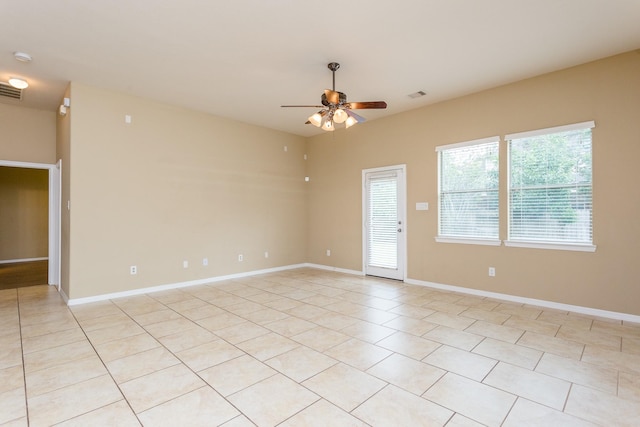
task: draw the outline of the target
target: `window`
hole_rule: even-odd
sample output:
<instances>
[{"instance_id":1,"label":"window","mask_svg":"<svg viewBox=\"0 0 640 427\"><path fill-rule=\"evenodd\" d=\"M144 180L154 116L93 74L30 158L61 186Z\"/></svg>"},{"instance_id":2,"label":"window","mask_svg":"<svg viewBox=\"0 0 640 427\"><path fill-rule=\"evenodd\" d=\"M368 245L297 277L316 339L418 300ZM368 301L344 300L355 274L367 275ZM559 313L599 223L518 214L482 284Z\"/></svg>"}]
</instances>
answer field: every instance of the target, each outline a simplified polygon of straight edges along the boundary
<instances>
[{"instance_id":1,"label":"window","mask_svg":"<svg viewBox=\"0 0 640 427\"><path fill-rule=\"evenodd\" d=\"M439 228L437 242L460 241L466 243L499 244L499 196L498 192L499 172L499 137L484 139L437 147L439 163Z\"/></svg>"},{"instance_id":2,"label":"window","mask_svg":"<svg viewBox=\"0 0 640 427\"><path fill-rule=\"evenodd\" d=\"M545 247L545 244L568 245L592 245L592 151L591 130L594 126L593 121L573 125L516 134L507 135L509 159L509 210L508 240L505 244L513 246L530 246Z\"/></svg>"}]
</instances>

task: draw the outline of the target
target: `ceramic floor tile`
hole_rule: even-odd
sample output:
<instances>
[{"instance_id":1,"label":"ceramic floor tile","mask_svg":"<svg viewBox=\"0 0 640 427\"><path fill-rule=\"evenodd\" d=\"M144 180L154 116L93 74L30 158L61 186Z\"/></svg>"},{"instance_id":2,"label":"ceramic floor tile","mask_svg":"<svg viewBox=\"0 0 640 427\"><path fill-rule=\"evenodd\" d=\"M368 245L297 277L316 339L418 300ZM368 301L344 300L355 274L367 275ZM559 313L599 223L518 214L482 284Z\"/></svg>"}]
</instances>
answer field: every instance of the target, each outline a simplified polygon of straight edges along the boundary
<instances>
[{"instance_id":1,"label":"ceramic floor tile","mask_svg":"<svg viewBox=\"0 0 640 427\"><path fill-rule=\"evenodd\" d=\"M353 427L366 427L367 424L325 400L321 399L315 403L283 422L279 427L323 427L330 426Z\"/></svg>"},{"instance_id":2,"label":"ceramic floor tile","mask_svg":"<svg viewBox=\"0 0 640 427\"><path fill-rule=\"evenodd\" d=\"M117 359L155 348L160 346L159 342L148 334L144 333L95 345L95 349L100 357L105 363Z\"/></svg>"},{"instance_id":3,"label":"ceramic floor tile","mask_svg":"<svg viewBox=\"0 0 640 427\"><path fill-rule=\"evenodd\" d=\"M603 367L615 369L626 372L640 374L640 355L629 354L618 351L609 350L598 346L586 345L585 350L582 357L582 361L598 365Z\"/></svg>"},{"instance_id":4,"label":"ceramic floor tile","mask_svg":"<svg viewBox=\"0 0 640 427\"><path fill-rule=\"evenodd\" d=\"M116 326L125 323L131 323L131 319L128 315L121 311L115 313L110 315L85 319L79 319L79 324L84 331L93 331L93 330Z\"/></svg>"},{"instance_id":5,"label":"ceramic floor tile","mask_svg":"<svg viewBox=\"0 0 640 427\"><path fill-rule=\"evenodd\" d=\"M441 344L430 340L402 332L396 332L396 333L384 339L377 342L376 345L418 360L422 359L442 345Z\"/></svg>"},{"instance_id":6,"label":"ceramic floor tile","mask_svg":"<svg viewBox=\"0 0 640 427\"><path fill-rule=\"evenodd\" d=\"M279 355L267 360L265 363L283 374L297 382L301 382L317 374L338 363L338 361L314 350L304 347L299 347L288 352Z\"/></svg>"},{"instance_id":7,"label":"ceramic floor tile","mask_svg":"<svg viewBox=\"0 0 640 427\"><path fill-rule=\"evenodd\" d=\"M626 372L619 372L618 396L624 399L631 400L640 401L640 375Z\"/></svg>"},{"instance_id":8,"label":"ceramic floor tile","mask_svg":"<svg viewBox=\"0 0 640 427\"><path fill-rule=\"evenodd\" d=\"M254 324L250 322L246 322L237 325L215 331L217 332L214 334L230 343L235 344L270 333L271 331L265 327Z\"/></svg>"},{"instance_id":9,"label":"ceramic floor tile","mask_svg":"<svg viewBox=\"0 0 640 427\"><path fill-rule=\"evenodd\" d=\"M90 303L72 306L70 309L74 316L79 320L87 319L117 314L122 314L122 310L110 301L103 301L99 302Z\"/></svg>"},{"instance_id":10,"label":"ceramic floor tile","mask_svg":"<svg viewBox=\"0 0 640 427\"><path fill-rule=\"evenodd\" d=\"M52 333L66 330L71 329L78 328L78 322L74 319L69 319L61 322L49 323L42 323L21 327L21 334L23 338L33 337L51 334ZM8 325L5 321L2 325Z\"/></svg>"},{"instance_id":11,"label":"ceramic floor tile","mask_svg":"<svg viewBox=\"0 0 640 427\"><path fill-rule=\"evenodd\" d=\"M169 308L177 312L181 313L185 311L205 306L210 306L210 304L203 300L198 298L188 298L186 299L166 304Z\"/></svg>"},{"instance_id":12,"label":"ceramic floor tile","mask_svg":"<svg viewBox=\"0 0 640 427\"><path fill-rule=\"evenodd\" d=\"M447 326L456 329L464 330L476 322L476 320L448 313L440 312L435 312L433 315L427 316L424 320L438 325Z\"/></svg>"},{"instance_id":13,"label":"ceramic floor tile","mask_svg":"<svg viewBox=\"0 0 640 427\"><path fill-rule=\"evenodd\" d=\"M488 426L499 426L506 417L516 399L516 396L458 375L452 373L448 373L426 392L423 397L444 407Z\"/></svg>"},{"instance_id":14,"label":"ceramic floor tile","mask_svg":"<svg viewBox=\"0 0 640 427\"><path fill-rule=\"evenodd\" d=\"M193 325L185 329L166 336L159 337L158 340L164 346L171 351L175 353L207 343L217 340L219 338L215 334L197 325Z\"/></svg>"},{"instance_id":15,"label":"ceramic floor tile","mask_svg":"<svg viewBox=\"0 0 640 427\"><path fill-rule=\"evenodd\" d=\"M272 426L278 424L309 406L320 399L317 395L282 375L278 374L260 382L228 397L229 401L251 420L259 426ZM274 390L279 391L274 394Z\"/></svg>"},{"instance_id":16,"label":"ceramic floor tile","mask_svg":"<svg viewBox=\"0 0 640 427\"><path fill-rule=\"evenodd\" d=\"M299 334L314 328L317 326L316 324L296 317L290 317L283 319L268 323L263 326L281 335L288 337Z\"/></svg>"},{"instance_id":17,"label":"ceramic floor tile","mask_svg":"<svg viewBox=\"0 0 640 427\"><path fill-rule=\"evenodd\" d=\"M147 325L144 328L147 332L156 338L159 338L178 333L188 330L192 328L199 329L198 325L188 319L181 317L181 318L164 321Z\"/></svg>"},{"instance_id":18,"label":"ceramic floor tile","mask_svg":"<svg viewBox=\"0 0 640 427\"><path fill-rule=\"evenodd\" d=\"M401 304L390 310L389 311L396 314L404 316L418 319L422 319L436 312L435 310L424 307L408 304Z\"/></svg>"},{"instance_id":19,"label":"ceramic floor tile","mask_svg":"<svg viewBox=\"0 0 640 427\"><path fill-rule=\"evenodd\" d=\"M22 339L23 351L25 354L48 349L75 342L86 340L83 330L79 327L74 327L76 328L59 331L44 335L25 338Z\"/></svg>"},{"instance_id":20,"label":"ceramic floor tile","mask_svg":"<svg viewBox=\"0 0 640 427\"><path fill-rule=\"evenodd\" d=\"M423 335L437 327L438 325L429 321L427 321L431 316L426 317L427 320L417 319L409 317L404 316L400 316L382 325L384 326L409 333L419 336Z\"/></svg>"},{"instance_id":21,"label":"ceramic floor tile","mask_svg":"<svg viewBox=\"0 0 640 427\"><path fill-rule=\"evenodd\" d=\"M0 369L0 393L24 387L24 374L23 370L22 365L16 365L16 366Z\"/></svg>"},{"instance_id":22,"label":"ceramic floor tile","mask_svg":"<svg viewBox=\"0 0 640 427\"><path fill-rule=\"evenodd\" d=\"M501 303L493 310L497 312L504 313L523 318L528 319L537 319L543 311L541 309L532 307L520 306L510 303Z\"/></svg>"},{"instance_id":23,"label":"ceramic floor tile","mask_svg":"<svg viewBox=\"0 0 640 427\"><path fill-rule=\"evenodd\" d=\"M355 339L351 339L326 351L325 354L343 362L359 369L365 370L392 354L392 352L377 346Z\"/></svg>"},{"instance_id":24,"label":"ceramic floor tile","mask_svg":"<svg viewBox=\"0 0 640 427\"><path fill-rule=\"evenodd\" d=\"M338 313L331 313L319 318L314 319L314 323L332 330L340 331L341 330L356 323L362 322L360 320L353 317Z\"/></svg>"},{"instance_id":25,"label":"ceramic floor tile","mask_svg":"<svg viewBox=\"0 0 640 427\"><path fill-rule=\"evenodd\" d=\"M109 371L115 380L120 384L128 381L168 367L180 363L177 358L163 347L159 347L114 360L106 364Z\"/></svg>"},{"instance_id":26,"label":"ceramic floor tile","mask_svg":"<svg viewBox=\"0 0 640 427\"><path fill-rule=\"evenodd\" d=\"M612 335L606 333L589 331L574 328L563 325L559 330L556 337L600 347L616 351L620 351L621 347L621 337Z\"/></svg>"},{"instance_id":27,"label":"ceramic floor tile","mask_svg":"<svg viewBox=\"0 0 640 427\"><path fill-rule=\"evenodd\" d=\"M442 369L448 371L479 381L486 377L486 376L497 363L497 360L487 357L467 352L447 345L444 345L439 348L423 359L424 362Z\"/></svg>"},{"instance_id":28,"label":"ceramic floor tile","mask_svg":"<svg viewBox=\"0 0 640 427\"><path fill-rule=\"evenodd\" d=\"M132 317L136 322L144 327L145 326L161 322L178 319L184 317L172 310L164 308L164 309L150 312L132 316Z\"/></svg>"},{"instance_id":29,"label":"ceramic floor tile","mask_svg":"<svg viewBox=\"0 0 640 427\"><path fill-rule=\"evenodd\" d=\"M65 345L24 355L24 366L26 374L43 369L47 369L65 363L79 360L97 355L95 351L88 340L84 340Z\"/></svg>"},{"instance_id":30,"label":"ceramic floor tile","mask_svg":"<svg viewBox=\"0 0 640 427\"><path fill-rule=\"evenodd\" d=\"M389 426L393 425L404 426L425 426L444 425L452 416L454 412L425 399L419 397L394 386L390 384L353 411L354 415L363 420L372 426Z\"/></svg>"},{"instance_id":31,"label":"ceramic floor tile","mask_svg":"<svg viewBox=\"0 0 640 427\"><path fill-rule=\"evenodd\" d=\"M508 320L504 322L504 326L508 326L513 327L517 329L528 331L540 334L551 336L555 336L559 329L560 325L539 320L525 319L511 316Z\"/></svg>"},{"instance_id":32,"label":"ceramic floor tile","mask_svg":"<svg viewBox=\"0 0 640 427\"><path fill-rule=\"evenodd\" d=\"M223 424L221 424L221 427L255 427L255 424L253 423L247 418L243 415L239 415L229 421L228 421Z\"/></svg>"},{"instance_id":33,"label":"ceramic floor tile","mask_svg":"<svg viewBox=\"0 0 640 427\"><path fill-rule=\"evenodd\" d=\"M226 401L217 393L209 387L205 386L143 412L138 415L143 425L147 426L170 427L176 426L205 427L220 425L227 421L232 419L239 415L239 411Z\"/></svg>"},{"instance_id":34,"label":"ceramic floor tile","mask_svg":"<svg viewBox=\"0 0 640 427\"><path fill-rule=\"evenodd\" d=\"M184 365L178 364L120 384L120 388L125 397L135 412L139 413L177 397L197 389L206 385L201 379Z\"/></svg>"},{"instance_id":35,"label":"ceramic floor tile","mask_svg":"<svg viewBox=\"0 0 640 427\"><path fill-rule=\"evenodd\" d=\"M176 353L183 363L193 370L197 372L246 354L236 347L223 340L216 340Z\"/></svg>"},{"instance_id":36,"label":"ceramic floor tile","mask_svg":"<svg viewBox=\"0 0 640 427\"><path fill-rule=\"evenodd\" d=\"M253 339L237 344L239 348L262 361L266 360L277 355L293 349L300 345L294 341L275 333L270 333Z\"/></svg>"},{"instance_id":37,"label":"ceramic floor tile","mask_svg":"<svg viewBox=\"0 0 640 427\"><path fill-rule=\"evenodd\" d=\"M135 427L140 425L139 421L125 400L120 401L107 405L90 412L75 417L56 425L56 427L71 427L102 426Z\"/></svg>"},{"instance_id":38,"label":"ceramic floor tile","mask_svg":"<svg viewBox=\"0 0 640 427\"><path fill-rule=\"evenodd\" d=\"M0 346L0 369L2 369L15 366L22 365L23 359L22 348L18 337L15 338L11 337L11 339L4 343Z\"/></svg>"},{"instance_id":39,"label":"ceramic floor tile","mask_svg":"<svg viewBox=\"0 0 640 427\"><path fill-rule=\"evenodd\" d=\"M456 413L450 420L446 425L446 427L484 427L484 425L476 422L468 418Z\"/></svg>"},{"instance_id":40,"label":"ceramic floor tile","mask_svg":"<svg viewBox=\"0 0 640 427\"><path fill-rule=\"evenodd\" d=\"M122 395L109 375L104 375L28 399L29 415L29 422L31 427L44 426L49 426L89 412L122 399Z\"/></svg>"},{"instance_id":41,"label":"ceramic floor tile","mask_svg":"<svg viewBox=\"0 0 640 427\"><path fill-rule=\"evenodd\" d=\"M87 336L93 345L96 345L110 341L121 339L121 338L140 334L145 332L145 330L133 321L120 324L116 326L103 328L90 331L85 331Z\"/></svg>"},{"instance_id":42,"label":"ceramic floor tile","mask_svg":"<svg viewBox=\"0 0 640 427\"><path fill-rule=\"evenodd\" d=\"M611 394L616 394L618 383L618 371L614 369L602 367L585 362L565 358L548 353L545 353L536 368L535 371L578 384L589 387L598 389Z\"/></svg>"},{"instance_id":43,"label":"ceramic floor tile","mask_svg":"<svg viewBox=\"0 0 640 427\"><path fill-rule=\"evenodd\" d=\"M578 385L574 385L571 389L564 412L603 426L610 426L633 427L640 425L640 406L637 402L627 400L590 388Z\"/></svg>"},{"instance_id":44,"label":"ceramic floor tile","mask_svg":"<svg viewBox=\"0 0 640 427\"><path fill-rule=\"evenodd\" d=\"M294 316L298 318L308 320L312 320L319 317L327 315L330 311L320 307L310 304L302 304L284 311L289 315ZM315 298L327 298L322 296L315 296Z\"/></svg>"},{"instance_id":45,"label":"ceramic floor tile","mask_svg":"<svg viewBox=\"0 0 640 427\"><path fill-rule=\"evenodd\" d=\"M185 310L181 310L179 315L181 315L186 318L190 320L195 321L224 313L224 310L208 303L205 305Z\"/></svg>"},{"instance_id":46,"label":"ceramic floor tile","mask_svg":"<svg viewBox=\"0 0 640 427\"><path fill-rule=\"evenodd\" d=\"M399 354L394 354L370 368L365 372L417 395L421 395L432 385L446 373L446 371Z\"/></svg>"},{"instance_id":47,"label":"ceramic floor tile","mask_svg":"<svg viewBox=\"0 0 640 427\"><path fill-rule=\"evenodd\" d=\"M640 338L634 338L622 337L622 352L631 354L640 355Z\"/></svg>"},{"instance_id":48,"label":"ceramic floor tile","mask_svg":"<svg viewBox=\"0 0 640 427\"><path fill-rule=\"evenodd\" d=\"M395 333L396 329L387 327L364 321L357 321L357 322L340 330L340 332L369 343L375 343Z\"/></svg>"},{"instance_id":49,"label":"ceramic floor tile","mask_svg":"<svg viewBox=\"0 0 640 427\"><path fill-rule=\"evenodd\" d=\"M224 397L242 390L265 379L277 374L277 371L271 368L265 364L248 355L244 355L219 364L199 372L198 374L212 387Z\"/></svg>"},{"instance_id":50,"label":"ceramic floor tile","mask_svg":"<svg viewBox=\"0 0 640 427\"><path fill-rule=\"evenodd\" d=\"M340 344L350 339L348 335L323 327L318 327L291 337L292 340L318 351L322 352L330 348Z\"/></svg>"},{"instance_id":51,"label":"ceramic floor tile","mask_svg":"<svg viewBox=\"0 0 640 427\"><path fill-rule=\"evenodd\" d=\"M25 394L24 387L11 389L0 393L0 424L8 423L15 420L19 420L25 417L27 414L25 399Z\"/></svg>"},{"instance_id":52,"label":"ceramic floor tile","mask_svg":"<svg viewBox=\"0 0 640 427\"><path fill-rule=\"evenodd\" d=\"M479 354L485 356L529 369L533 369L537 364L543 354L541 351L513 344L498 340L487 338L473 349L473 353Z\"/></svg>"},{"instance_id":53,"label":"ceramic floor tile","mask_svg":"<svg viewBox=\"0 0 640 427\"><path fill-rule=\"evenodd\" d=\"M584 350L584 345L580 343L533 332L528 331L518 340L517 344L523 346L554 354L560 356L577 360L580 359Z\"/></svg>"},{"instance_id":54,"label":"ceramic floor tile","mask_svg":"<svg viewBox=\"0 0 640 427\"><path fill-rule=\"evenodd\" d=\"M343 364L337 364L302 383L306 387L322 397L346 411L350 412L381 389L387 385L387 383L373 376L351 367Z\"/></svg>"},{"instance_id":55,"label":"ceramic floor tile","mask_svg":"<svg viewBox=\"0 0 640 427\"><path fill-rule=\"evenodd\" d=\"M533 427L537 426L542 427L552 426L575 427L596 427L596 425L581 419L519 397L513 408L502 425L502 427L514 427L529 426Z\"/></svg>"},{"instance_id":56,"label":"ceramic floor tile","mask_svg":"<svg viewBox=\"0 0 640 427\"><path fill-rule=\"evenodd\" d=\"M215 333L216 330L227 328L231 326L237 325L246 322L246 320L239 316L229 313L224 313L197 320L196 323L205 328Z\"/></svg>"},{"instance_id":57,"label":"ceramic floor tile","mask_svg":"<svg viewBox=\"0 0 640 427\"><path fill-rule=\"evenodd\" d=\"M58 365L54 367L29 373L26 377L27 393L30 398L81 382L107 374L107 372L101 360L96 356L90 357Z\"/></svg>"},{"instance_id":58,"label":"ceramic floor tile","mask_svg":"<svg viewBox=\"0 0 640 427\"><path fill-rule=\"evenodd\" d=\"M424 334L423 337L434 341L464 350L470 351L482 341L485 337L445 326L438 326L438 327Z\"/></svg>"},{"instance_id":59,"label":"ceramic floor tile","mask_svg":"<svg viewBox=\"0 0 640 427\"><path fill-rule=\"evenodd\" d=\"M483 381L483 383L513 394L561 411L563 408L571 385L570 382L502 362L499 362Z\"/></svg>"},{"instance_id":60,"label":"ceramic floor tile","mask_svg":"<svg viewBox=\"0 0 640 427\"><path fill-rule=\"evenodd\" d=\"M489 322L478 320L472 325L465 329L465 331L479 335L511 343L516 343L524 333L524 330L514 328L506 326L498 325Z\"/></svg>"},{"instance_id":61,"label":"ceramic floor tile","mask_svg":"<svg viewBox=\"0 0 640 427\"><path fill-rule=\"evenodd\" d=\"M505 324L503 323L512 316L508 314L492 311L477 309L479 308L469 308L464 311L460 313L461 316L493 323L496 324Z\"/></svg>"}]
</instances>

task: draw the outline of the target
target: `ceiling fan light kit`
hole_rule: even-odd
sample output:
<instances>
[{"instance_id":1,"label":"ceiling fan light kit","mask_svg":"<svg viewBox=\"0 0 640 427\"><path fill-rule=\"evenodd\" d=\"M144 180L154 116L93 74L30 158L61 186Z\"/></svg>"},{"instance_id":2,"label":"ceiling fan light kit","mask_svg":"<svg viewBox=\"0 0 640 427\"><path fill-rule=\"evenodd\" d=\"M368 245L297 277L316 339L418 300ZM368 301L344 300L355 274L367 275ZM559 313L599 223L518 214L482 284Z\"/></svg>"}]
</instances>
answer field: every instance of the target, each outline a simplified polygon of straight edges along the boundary
<instances>
[{"instance_id":1,"label":"ceiling fan light kit","mask_svg":"<svg viewBox=\"0 0 640 427\"><path fill-rule=\"evenodd\" d=\"M321 110L315 113L308 118L306 124L311 124L326 131L335 131L335 124L344 124L347 129L355 124L363 122L367 120L350 110L355 109L383 109L387 107L386 102L382 101L358 102L347 102L347 98L346 94L335 90L335 72L340 68L340 64L331 61L327 66L332 72L332 80L333 84L332 89L326 89L321 96L321 101L322 105L283 105L280 107L306 107L321 108Z\"/></svg>"}]
</instances>

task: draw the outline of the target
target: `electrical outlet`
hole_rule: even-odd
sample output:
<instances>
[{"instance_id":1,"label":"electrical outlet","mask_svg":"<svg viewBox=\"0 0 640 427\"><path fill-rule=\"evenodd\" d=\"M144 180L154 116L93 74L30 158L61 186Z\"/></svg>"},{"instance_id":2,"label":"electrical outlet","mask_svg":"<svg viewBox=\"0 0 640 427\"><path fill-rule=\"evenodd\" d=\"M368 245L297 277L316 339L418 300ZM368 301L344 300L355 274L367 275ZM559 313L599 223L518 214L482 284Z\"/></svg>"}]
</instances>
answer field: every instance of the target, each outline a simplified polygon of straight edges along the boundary
<instances>
[{"instance_id":1,"label":"electrical outlet","mask_svg":"<svg viewBox=\"0 0 640 427\"><path fill-rule=\"evenodd\" d=\"M488 271L488 275L491 277L494 277L496 274L495 268L493 267L489 267Z\"/></svg>"},{"instance_id":2,"label":"electrical outlet","mask_svg":"<svg viewBox=\"0 0 640 427\"><path fill-rule=\"evenodd\" d=\"M267 251L264 252L264 257L267 258L269 258L269 252Z\"/></svg>"},{"instance_id":3,"label":"electrical outlet","mask_svg":"<svg viewBox=\"0 0 640 427\"><path fill-rule=\"evenodd\" d=\"M183 261L183 268L186 268L184 269L188 268L189 264L188 261L184 260L186 261Z\"/></svg>"},{"instance_id":4,"label":"electrical outlet","mask_svg":"<svg viewBox=\"0 0 640 427\"><path fill-rule=\"evenodd\" d=\"M137 273L137 266L133 265L135 266L130 266L130 274L132 275L136 275Z\"/></svg>"},{"instance_id":5,"label":"electrical outlet","mask_svg":"<svg viewBox=\"0 0 640 427\"><path fill-rule=\"evenodd\" d=\"M202 263L203 266L207 266L208 264L208 258L203 258Z\"/></svg>"},{"instance_id":6,"label":"electrical outlet","mask_svg":"<svg viewBox=\"0 0 640 427\"><path fill-rule=\"evenodd\" d=\"M331 256L331 251L332 250L328 249L326 251L326 256Z\"/></svg>"},{"instance_id":7,"label":"electrical outlet","mask_svg":"<svg viewBox=\"0 0 640 427\"><path fill-rule=\"evenodd\" d=\"M243 256L244 255L240 254L238 256L238 261L241 262L243 261Z\"/></svg>"}]
</instances>

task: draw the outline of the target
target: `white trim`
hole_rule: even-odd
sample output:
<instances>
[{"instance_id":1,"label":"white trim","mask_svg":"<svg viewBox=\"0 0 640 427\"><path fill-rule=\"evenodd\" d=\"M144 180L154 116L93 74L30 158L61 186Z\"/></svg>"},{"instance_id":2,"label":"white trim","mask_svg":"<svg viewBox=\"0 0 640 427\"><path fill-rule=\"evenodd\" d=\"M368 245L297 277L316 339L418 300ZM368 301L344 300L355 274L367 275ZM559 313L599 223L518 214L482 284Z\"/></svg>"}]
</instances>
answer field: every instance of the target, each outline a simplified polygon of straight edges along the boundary
<instances>
[{"instance_id":1,"label":"white trim","mask_svg":"<svg viewBox=\"0 0 640 427\"><path fill-rule=\"evenodd\" d=\"M310 263L307 263L303 266L307 267L314 268L322 270L337 272L354 275L363 276L365 275L364 271L353 270L323 265Z\"/></svg>"},{"instance_id":2,"label":"white trim","mask_svg":"<svg viewBox=\"0 0 640 427\"><path fill-rule=\"evenodd\" d=\"M591 244L582 244L560 243L537 242L527 241L521 241L505 240L504 242L505 246L509 247L532 248L541 249L560 250L571 251L592 252L596 252L596 246Z\"/></svg>"},{"instance_id":3,"label":"white trim","mask_svg":"<svg viewBox=\"0 0 640 427\"><path fill-rule=\"evenodd\" d=\"M610 311L549 301L498 293L468 288L410 279L406 279L404 283L443 290L497 299L512 302L527 304L535 306L573 312L588 315L637 323L640 323L640 316L624 313Z\"/></svg>"},{"instance_id":4,"label":"white trim","mask_svg":"<svg viewBox=\"0 0 640 427\"><path fill-rule=\"evenodd\" d=\"M407 232L408 228L407 221L407 181L406 164L400 164L383 167L371 168L362 170L362 227L361 231L362 235L362 274L366 276L367 268L367 259L368 237L367 222L368 206L367 175L372 174L384 176L383 174L387 173L389 177L401 175L401 179L398 180L398 213L402 222L401 227L402 231L399 238L402 240L398 246L398 256L399 260L398 271L401 267L401 278L392 278L398 280L403 280L407 278L408 265ZM391 277L381 275L390 279Z\"/></svg>"},{"instance_id":5,"label":"white trim","mask_svg":"<svg viewBox=\"0 0 640 427\"><path fill-rule=\"evenodd\" d=\"M208 278L149 287L135 289L127 291L118 292L87 297L70 299L66 298L67 305L71 306L107 300L156 292L193 286L213 283L223 281L240 278L275 272L300 268L308 266L306 264L297 264L292 265L252 271Z\"/></svg>"},{"instance_id":6,"label":"white trim","mask_svg":"<svg viewBox=\"0 0 640 427\"><path fill-rule=\"evenodd\" d=\"M50 164L4 160L0 159L0 166L13 167L19 168L48 170L48 255L49 263L47 284L52 285L57 285L60 291L61 248L60 244L61 238L60 232L61 228L60 204L59 199L61 192L61 182L59 168L61 163L55 164Z\"/></svg>"},{"instance_id":7,"label":"white trim","mask_svg":"<svg viewBox=\"0 0 640 427\"><path fill-rule=\"evenodd\" d=\"M48 257L40 257L36 258L17 259L11 260L0 260L0 264L19 263L25 262L40 261L48 260Z\"/></svg>"},{"instance_id":8,"label":"white trim","mask_svg":"<svg viewBox=\"0 0 640 427\"><path fill-rule=\"evenodd\" d=\"M435 237L435 241L439 243L451 243L464 244L481 245L496 246L500 246L502 242L498 239L479 239L463 238L447 237L443 237L437 236L439 237Z\"/></svg>"},{"instance_id":9,"label":"white trim","mask_svg":"<svg viewBox=\"0 0 640 427\"><path fill-rule=\"evenodd\" d=\"M497 142L500 142L500 136L493 136L491 137L483 138L474 140L455 143L438 146L435 147L435 151L438 152L451 149L464 147L469 146L485 144Z\"/></svg>"},{"instance_id":10,"label":"white trim","mask_svg":"<svg viewBox=\"0 0 640 427\"><path fill-rule=\"evenodd\" d=\"M542 135L565 132L569 131L574 130L586 129L595 127L595 121L588 121L584 122L560 126L542 129L535 130L516 133L510 134L505 135L505 141L516 139L527 138Z\"/></svg>"}]
</instances>

